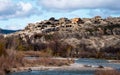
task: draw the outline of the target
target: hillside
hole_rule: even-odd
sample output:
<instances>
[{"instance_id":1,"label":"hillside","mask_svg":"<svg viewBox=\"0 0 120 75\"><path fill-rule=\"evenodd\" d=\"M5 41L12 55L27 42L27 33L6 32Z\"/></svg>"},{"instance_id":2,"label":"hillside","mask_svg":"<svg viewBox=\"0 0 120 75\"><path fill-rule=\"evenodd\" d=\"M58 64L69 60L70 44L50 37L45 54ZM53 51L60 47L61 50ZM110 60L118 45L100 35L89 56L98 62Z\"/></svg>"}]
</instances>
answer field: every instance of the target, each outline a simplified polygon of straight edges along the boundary
<instances>
[{"instance_id":1,"label":"hillside","mask_svg":"<svg viewBox=\"0 0 120 75\"><path fill-rule=\"evenodd\" d=\"M109 17L104 19L99 16L95 16L94 18L75 18L71 19L65 18L56 19L53 17L48 20L40 21L42 22L33 23L29 23L25 29L21 31L12 34L6 35L4 36L7 37L11 37L11 36L19 39L19 46L11 47L20 50L35 50L39 51L44 50L44 51L48 50L48 52L52 52L52 55L57 56L61 56L66 57L66 56L85 57L105 57L106 55L106 58L109 57L113 58L119 55L120 51L120 17ZM12 39L14 39L13 37Z\"/></svg>"},{"instance_id":2,"label":"hillside","mask_svg":"<svg viewBox=\"0 0 120 75\"><path fill-rule=\"evenodd\" d=\"M9 30L1 29L0 27L0 34L8 34L16 32L18 30Z\"/></svg>"}]
</instances>

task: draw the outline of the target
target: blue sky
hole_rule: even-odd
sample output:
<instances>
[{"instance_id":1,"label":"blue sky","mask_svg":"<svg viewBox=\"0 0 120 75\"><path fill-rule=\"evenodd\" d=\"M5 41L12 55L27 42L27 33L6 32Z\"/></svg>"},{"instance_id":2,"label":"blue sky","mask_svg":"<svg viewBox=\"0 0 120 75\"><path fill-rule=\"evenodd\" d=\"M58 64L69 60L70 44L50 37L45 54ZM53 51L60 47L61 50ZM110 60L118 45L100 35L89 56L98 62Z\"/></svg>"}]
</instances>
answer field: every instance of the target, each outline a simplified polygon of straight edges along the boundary
<instances>
[{"instance_id":1,"label":"blue sky","mask_svg":"<svg viewBox=\"0 0 120 75\"><path fill-rule=\"evenodd\" d=\"M57 19L61 17L65 17L69 18L80 17L80 18L87 17L93 17L97 15L104 17L114 16L115 17L119 17L120 15L120 4L119 6L120 0L0 0L0 28L6 29L10 29L14 30L19 29L24 29L25 25L26 27L28 23L40 22L42 20L49 19L51 17L55 17Z\"/></svg>"}]
</instances>

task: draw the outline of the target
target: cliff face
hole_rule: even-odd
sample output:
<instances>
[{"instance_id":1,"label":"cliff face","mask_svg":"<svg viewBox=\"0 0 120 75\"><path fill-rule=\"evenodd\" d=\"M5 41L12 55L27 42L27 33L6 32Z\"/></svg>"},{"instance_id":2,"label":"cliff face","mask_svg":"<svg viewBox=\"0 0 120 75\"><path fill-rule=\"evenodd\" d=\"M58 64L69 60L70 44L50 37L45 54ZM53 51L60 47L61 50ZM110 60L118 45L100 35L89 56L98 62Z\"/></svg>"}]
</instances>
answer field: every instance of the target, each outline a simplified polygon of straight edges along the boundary
<instances>
[{"instance_id":1,"label":"cliff face","mask_svg":"<svg viewBox=\"0 0 120 75\"><path fill-rule=\"evenodd\" d=\"M86 18L81 19L79 18L69 19L65 18L61 18L57 20L53 18L48 19L50 20L41 21L43 22L38 22L34 24L35 23L29 23L27 27L23 30L23 33L27 33L25 34L30 33L50 33L58 31L61 32L77 32L81 33L95 36L103 34L104 35L108 34L109 35L119 35L120 33L120 18L113 18L101 19L103 18L96 16L98 17L90 18L92 19Z\"/></svg>"},{"instance_id":2,"label":"cliff face","mask_svg":"<svg viewBox=\"0 0 120 75\"><path fill-rule=\"evenodd\" d=\"M48 20L40 21L42 22L33 23L29 23L27 27L25 27L25 29L21 31L17 32L13 34L5 35L8 36L17 36L21 38L22 40L26 42L29 41L33 44L40 43L48 44L52 41L59 40L59 42L65 42L61 44L66 44L66 43L72 46L74 52L72 53L78 53L82 51L83 50L90 51L88 50L93 50L93 52L102 51L106 50L111 48L116 50L120 50L120 17L113 18L111 17L104 19L103 19L99 16L97 16L93 18L72 18L74 19L63 18L57 19L53 18L53 17Z\"/></svg>"}]
</instances>

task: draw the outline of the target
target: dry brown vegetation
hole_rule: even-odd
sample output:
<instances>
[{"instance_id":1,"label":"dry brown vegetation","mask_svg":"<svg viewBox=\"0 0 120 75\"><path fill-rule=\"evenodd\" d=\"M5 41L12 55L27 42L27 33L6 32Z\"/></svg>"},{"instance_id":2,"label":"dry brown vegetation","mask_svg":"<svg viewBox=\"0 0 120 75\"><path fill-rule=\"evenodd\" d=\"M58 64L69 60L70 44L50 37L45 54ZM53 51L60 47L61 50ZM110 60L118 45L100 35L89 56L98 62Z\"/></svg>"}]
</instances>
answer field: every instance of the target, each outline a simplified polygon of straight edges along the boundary
<instances>
[{"instance_id":1,"label":"dry brown vegetation","mask_svg":"<svg viewBox=\"0 0 120 75\"><path fill-rule=\"evenodd\" d=\"M120 71L112 70L104 70L100 71L97 71L95 75L120 75Z\"/></svg>"},{"instance_id":2,"label":"dry brown vegetation","mask_svg":"<svg viewBox=\"0 0 120 75\"><path fill-rule=\"evenodd\" d=\"M5 38L2 36L0 36L0 75L6 75L4 74L10 72L10 70L11 68L26 67L43 65L46 66L56 66L69 65L69 64L74 62L71 60L60 60L47 58L53 56L53 54L54 52L54 55L59 56L61 56L61 54L64 55L64 53L63 53L64 51L62 51L67 49L67 47L70 47L68 45L64 46L60 43L58 41L54 42L51 43L54 45L48 44L50 45L41 44L43 43L36 44L31 46L30 42L28 46L28 43L24 43L20 38L12 37L14 38L9 37L11 38ZM30 56L39 57L43 57L36 60L28 60L23 58L26 56ZM30 51L30 49L34 49L32 50L36 49L37 50L38 48L38 51ZM61 50L62 48L63 50ZM58 54L59 52L60 54Z\"/></svg>"},{"instance_id":3,"label":"dry brown vegetation","mask_svg":"<svg viewBox=\"0 0 120 75\"><path fill-rule=\"evenodd\" d=\"M51 57L50 53L47 53L47 52L43 50L44 51L18 51L17 54L23 57L28 57L26 56L35 57Z\"/></svg>"},{"instance_id":4,"label":"dry brown vegetation","mask_svg":"<svg viewBox=\"0 0 120 75\"><path fill-rule=\"evenodd\" d=\"M0 56L0 75L6 75L4 74L9 73L11 68L16 68L22 66L23 66L23 61L22 57L21 57L17 55L16 54L13 50L9 50L5 52L7 53L6 57L5 55Z\"/></svg>"},{"instance_id":5,"label":"dry brown vegetation","mask_svg":"<svg viewBox=\"0 0 120 75\"><path fill-rule=\"evenodd\" d=\"M118 48L110 47L100 48L100 50L101 51L97 52L96 48L92 47L94 48L89 48L86 43L85 44L83 39L83 43L75 44L71 44L60 39L65 39L69 38L69 39L71 38L73 34L68 35L67 33L64 33L66 35L63 35L59 33L55 33L53 34L36 34L32 36L30 37L32 38L28 38L28 36L24 37L26 38L26 42L22 40L22 39L19 35L17 36L8 37L4 38L3 36L0 36L0 55L2 54L6 55L5 50L10 49L18 51L24 51L24 56L28 56L26 55L33 56L43 56L48 57L52 56L63 57L74 57L91 58L98 58L115 59L120 59L120 50L118 46ZM42 38L40 37L44 37L44 38L46 41L46 43L39 41L37 41L37 39L41 40ZM78 41L80 40L80 37L76 35L79 33L75 33L75 38L79 38ZM30 40L35 39L37 42L34 41L34 43ZM23 55L22 52L21 55ZM118 45L119 47L119 42ZM70 37L67 37L68 36ZM34 52L35 51L37 52Z\"/></svg>"},{"instance_id":6,"label":"dry brown vegetation","mask_svg":"<svg viewBox=\"0 0 120 75\"><path fill-rule=\"evenodd\" d=\"M73 60L67 60L69 59L64 60L58 59L52 59L49 57L44 57L46 56L42 57L39 57L35 60L31 60L23 58L27 55L28 56L40 56L38 55L42 56L39 54L41 54L43 53L38 51L38 52L33 51L29 52L30 51L26 52L22 51L17 52L14 50L6 50L6 55L7 53L6 57L5 55L0 56L0 75L5 75L5 74L10 72L11 68L27 67L42 66L40 65L45 66L59 66L68 65L74 62ZM47 55L46 53L45 55Z\"/></svg>"},{"instance_id":7,"label":"dry brown vegetation","mask_svg":"<svg viewBox=\"0 0 120 75\"><path fill-rule=\"evenodd\" d=\"M23 61L24 59L24 66L29 67L38 66L42 65L47 66L59 66L68 65L75 62L74 61L73 59L52 59L51 55L49 53L42 51L18 51L17 54L17 56L24 58ZM23 57L36 57L35 61L33 58L33 60L31 59L27 59Z\"/></svg>"},{"instance_id":8,"label":"dry brown vegetation","mask_svg":"<svg viewBox=\"0 0 120 75\"><path fill-rule=\"evenodd\" d=\"M44 58L40 58L36 60L25 60L24 63L26 67L40 66L42 65L45 66L60 66L69 65L75 61L71 60L64 60L58 59Z\"/></svg>"}]
</instances>

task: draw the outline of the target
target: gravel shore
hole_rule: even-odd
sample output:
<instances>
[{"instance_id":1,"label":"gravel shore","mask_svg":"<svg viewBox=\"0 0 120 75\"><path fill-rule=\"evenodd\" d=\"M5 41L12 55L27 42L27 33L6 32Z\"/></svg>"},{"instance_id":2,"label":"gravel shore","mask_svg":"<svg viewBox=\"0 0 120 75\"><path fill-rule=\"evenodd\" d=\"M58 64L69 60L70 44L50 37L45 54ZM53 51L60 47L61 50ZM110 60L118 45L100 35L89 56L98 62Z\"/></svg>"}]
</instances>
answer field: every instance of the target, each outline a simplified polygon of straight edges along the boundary
<instances>
[{"instance_id":1,"label":"gravel shore","mask_svg":"<svg viewBox=\"0 0 120 75\"><path fill-rule=\"evenodd\" d=\"M11 72L16 72L29 71L27 72L34 71L47 70L112 70L114 69L110 67L98 68L100 67L88 66L86 67L85 65L81 64L74 63L74 64L69 65L71 66L59 66L61 67L57 66L44 66L30 67L25 67L13 68L12 67Z\"/></svg>"}]
</instances>

